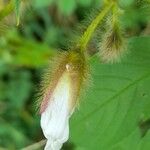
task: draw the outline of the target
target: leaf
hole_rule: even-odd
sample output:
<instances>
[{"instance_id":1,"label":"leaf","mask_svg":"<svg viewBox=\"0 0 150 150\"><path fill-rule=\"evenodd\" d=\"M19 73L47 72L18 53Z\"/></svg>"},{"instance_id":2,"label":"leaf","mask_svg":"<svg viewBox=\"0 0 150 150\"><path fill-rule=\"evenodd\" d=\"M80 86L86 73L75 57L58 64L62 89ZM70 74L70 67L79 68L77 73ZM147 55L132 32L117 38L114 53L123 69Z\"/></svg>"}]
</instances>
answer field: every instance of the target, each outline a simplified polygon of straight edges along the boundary
<instances>
[{"instance_id":1,"label":"leaf","mask_svg":"<svg viewBox=\"0 0 150 150\"><path fill-rule=\"evenodd\" d=\"M54 0L41 0L43 1L39 0L34 0L34 3L36 8L40 8L48 6L50 6L53 1Z\"/></svg>"},{"instance_id":2,"label":"leaf","mask_svg":"<svg viewBox=\"0 0 150 150\"><path fill-rule=\"evenodd\" d=\"M149 21L150 15L150 4L149 4L145 2L139 1L139 3L138 1L134 7L131 7L130 5L124 9L124 12L122 16L121 17L122 23L125 28L129 29L134 28L134 30L137 30L139 28L140 30L140 26L141 24L145 24Z\"/></svg>"},{"instance_id":3,"label":"leaf","mask_svg":"<svg viewBox=\"0 0 150 150\"><path fill-rule=\"evenodd\" d=\"M93 0L78 0L77 2L82 6L89 7L87 6L91 6L90 5L92 1Z\"/></svg>"},{"instance_id":4,"label":"leaf","mask_svg":"<svg viewBox=\"0 0 150 150\"><path fill-rule=\"evenodd\" d=\"M14 32L13 33L11 29L10 33L7 33L7 39L8 43L6 47L5 47L1 50L2 56L0 54L0 58L4 61L6 62L10 62L15 66L24 66L34 68L34 67L37 68L48 63L49 59L51 59L57 52L54 48L50 48L47 44L41 43L39 43L32 39L27 39ZM14 54L9 56L9 54L10 54L8 50L14 51L16 53ZM0 45L1 43L3 41L0 41Z\"/></svg>"},{"instance_id":5,"label":"leaf","mask_svg":"<svg viewBox=\"0 0 150 150\"><path fill-rule=\"evenodd\" d=\"M1 136L0 145L3 146L5 142L6 145L7 143L7 149L12 149L8 147L10 146L10 145L14 143L16 143L18 144L14 146L21 147L23 145L25 146L26 143L28 143L28 137L27 137L22 133L24 132L19 132L21 131L17 129L19 128L16 128L11 124L2 120L0 120L1 121L0 128L0 138Z\"/></svg>"},{"instance_id":6,"label":"leaf","mask_svg":"<svg viewBox=\"0 0 150 150\"><path fill-rule=\"evenodd\" d=\"M125 6L126 7L131 6L134 2L134 0L129 0L123 1L125 0L120 0L119 2L121 6Z\"/></svg>"},{"instance_id":7,"label":"leaf","mask_svg":"<svg viewBox=\"0 0 150 150\"><path fill-rule=\"evenodd\" d=\"M76 4L75 0L61 0L59 1L58 2L58 7L60 11L61 12L65 15L70 15L74 12L76 8Z\"/></svg>"},{"instance_id":8,"label":"leaf","mask_svg":"<svg viewBox=\"0 0 150 150\"><path fill-rule=\"evenodd\" d=\"M150 149L149 141L150 137L149 131L148 129L144 136L142 136L142 131L140 125L140 123L145 117L150 116L150 111L146 111L144 110L150 108L150 43L150 37L143 37L139 38L134 38L130 40L129 44L130 52L122 62L123 63L111 64L101 64L96 58L92 59L91 63L94 69L92 71L93 83L80 105L80 109L76 112L72 118L71 123L71 138L70 142L76 146L75 150L137 150L146 150Z\"/></svg>"},{"instance_id":9,"label":"leaf","mask_svg":"<svg viewBox=\"0 0 150 150\"><path fill-rule=\"evenodd\" d=\"M9 83L7 83L7 96L11 104L14 108L21 108L25 106L25 103L28 99L29 98L32 86L31 78L31 74L29 72L25 71L19 72L19 70L16 74L16 72L11 72L10 75L10 79L11 79Z\"/></svg>"}]
</instances>

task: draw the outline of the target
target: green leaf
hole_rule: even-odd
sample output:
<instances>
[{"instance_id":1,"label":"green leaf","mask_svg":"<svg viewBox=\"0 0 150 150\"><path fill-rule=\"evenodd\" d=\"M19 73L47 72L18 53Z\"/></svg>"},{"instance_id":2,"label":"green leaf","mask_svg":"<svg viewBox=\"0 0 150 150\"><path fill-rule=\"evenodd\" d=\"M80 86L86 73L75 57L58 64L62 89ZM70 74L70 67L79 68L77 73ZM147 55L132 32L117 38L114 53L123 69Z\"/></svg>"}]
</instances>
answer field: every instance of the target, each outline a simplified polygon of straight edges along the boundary
<instances>
[{"instance_id":1,"label":"green leaf","mask_svg":"<svg viewBox=\"0 0 150 150\"><path fill-rule=\"evenodd\" d=\"M65 15L70 15L74 12L76 8L76 4L75 0L61 0L59 1L58 2L58 7L60 11L61 12Z\"/></svg>"},{"instance_id":2,"label":"green leaf","mask_svg":"<svg viewBox=\"0 0 150 150\"><path fill-rule=\"evenodd\" d=\"M34 0L34 4L36 5L33 5L37 8L42 8L43 7L50 6L50 4L54 1L52 0Z\"/></svg>"},{"instance_id":3,"label":"green leaf","mask_svg":"<svg viewBox=\"0 0 150 150\"><path fill-rule=\"evenodd\" d=\"M130 52L124 60L120 63L109 65L111 64L101 64L96 58L92 59L91 63L94 69L92 71L93 83L80 105L80 109L76 112L72 118L71 123L71 138L70 142L76 146L75 150L137 150L146 150L150 149L149 138L150 140L150 135L147 130L144 137L143 135L140 123L145 117L150 118L150 111L144 111L150 107L150 43L150 37L142 37L140 38L134 38L129 41Z\"/></svg>"},{"instance_id":4,"label":"green leaf","mask_svg":"<svg viewBox=\"0 0 150 150\"><path fill-rule=\"evenodd\" d=\"M21 108L26 105L25 104L25 103L28 99L29 98L32 86L31 78L31 74L29 72L25 71L19 72L19 70L16 74L16 72L10 72L10 79L11 79L9 83L7 85L7 96L11 104L14 108Z\"/></svg>"},{"instance_id":5,"label":"green leaf","mask_svg":"<svg viewBox=\"0 0 150 150\"><path fill-rule=\"evenodd\" d=\"M0 57L3 62L11 63L16 66L24 66L34 68L40 67L43 65L47 64L50 58L51 59L57 53L56 49L52 48L50 48L47 44L41 43L39 43L32 39L28 39L21 36L14 31L13 33L12 30L7 33L7 39L8 43L6 47L4 45L4 47L1 51ZM8 55L10 54L9 50L12 50L16 53L13 55ZM1 42L0 40L0 46L1 44L2 40Z\"/></svg>"},{"instance_id":6,"label":"green leaf","mask_svg":"<svg viewBox=\"0 0 150 150\"><path fill-rule=\"evenodd\" d=\"M19 128L16 128L11 124L5 121L1 120L0 121L1 121L0 128L0 138L1 136L0 145L2 145L3 147L4 143L7 143L7 149L12 149L10 148L9 148L11 144L16 143L17 143L17 147L21 147L23 145L25 146L26 143L28 143L28 137L27 137L22 133L24 132L19 132L21 131L17 129Z\"/></svg>"},{"instance_id":7,"label":"green leaf","mask_svg":"<svg viewBox=\"0 0 150 150\"><path fill-rule=\"evenodd\" d=\"M134 2L134 0L120 0L119 2L121 6L127 7L132 5Z\"/></svg>"},{"instance_id":8,"label":"green leaf","mask_svg":"<svg viewBox=\"0 0 150 150\"><path fill-rule=\"evenodd\" d=\"M89 7L87 6L91 6L90 5L92 1L93 0L78 0L77 2L82 6Z\"/></svg>"}]
</instances>

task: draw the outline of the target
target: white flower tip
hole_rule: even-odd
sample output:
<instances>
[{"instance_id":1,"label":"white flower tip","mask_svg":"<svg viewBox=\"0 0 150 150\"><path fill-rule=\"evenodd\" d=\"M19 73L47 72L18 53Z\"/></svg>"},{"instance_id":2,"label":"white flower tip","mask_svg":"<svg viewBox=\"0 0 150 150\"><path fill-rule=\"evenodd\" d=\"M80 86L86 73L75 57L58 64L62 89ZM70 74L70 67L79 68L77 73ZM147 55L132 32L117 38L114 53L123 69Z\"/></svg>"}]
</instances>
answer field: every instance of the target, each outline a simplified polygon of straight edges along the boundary
<instances>
[{"instance_id":1,"label":"white flower tip","mask_svg":"<svg viewBox=\"0 0 150 150\"><path fill-rule=\"evenodd\" d=\"M44 150L60 150L62 146L62 143L57 141L53 141L52 139L48 139L45 147Z\"/></svg>"},{"instance_id":2,"label":"white flower tip","mask_svg":"<svg viewBox=\"0 0 150 150\"><path fill-rule=\"evenodd\" d=\"M68 79L68 75L65 73L64 73L61 78L60 78L56 87L54 91L49 98L48 103L48 105L44 112L42 112L41 117L41 125L44 135L48 140L46 145L45 150L60 150L60 147L61 149L63 143L67 141L69 136L69 125L70 109L69 105L70 95L70 83Z\"/></svg>"}]
</instances>

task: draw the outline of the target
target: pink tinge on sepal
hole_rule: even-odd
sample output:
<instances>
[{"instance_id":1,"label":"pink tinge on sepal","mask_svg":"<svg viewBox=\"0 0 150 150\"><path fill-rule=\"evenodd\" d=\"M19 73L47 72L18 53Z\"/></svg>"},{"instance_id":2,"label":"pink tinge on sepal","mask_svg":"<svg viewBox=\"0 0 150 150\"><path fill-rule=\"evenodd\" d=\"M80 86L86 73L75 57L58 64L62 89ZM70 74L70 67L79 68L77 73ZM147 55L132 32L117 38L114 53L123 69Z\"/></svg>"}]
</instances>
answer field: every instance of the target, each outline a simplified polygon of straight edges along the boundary
<instances>
[{"instance_id":1,"label":"pink tinge on sepal","mask_svg":"<svg viewBox=\"0 0 150 150\"><path fill-rule=\"evenodd\" d=\"M41 114L45 111L48 106L49 100L51 96L51 92L46 94L45 95L41 103L40 110L40 114Z\"/></svg>"}]
</instances>

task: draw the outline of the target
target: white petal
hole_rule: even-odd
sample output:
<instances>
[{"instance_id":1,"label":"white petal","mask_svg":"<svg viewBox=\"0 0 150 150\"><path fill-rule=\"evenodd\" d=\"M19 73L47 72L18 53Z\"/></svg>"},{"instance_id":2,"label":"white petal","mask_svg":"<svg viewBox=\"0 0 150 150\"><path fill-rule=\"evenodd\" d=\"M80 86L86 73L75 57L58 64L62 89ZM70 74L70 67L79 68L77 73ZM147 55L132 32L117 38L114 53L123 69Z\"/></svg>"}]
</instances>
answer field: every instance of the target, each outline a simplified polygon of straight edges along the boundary
<instances>
[{"instance_id":1,"label":"white petal","mask_svg":"<svg viewBox=\"0 0 150 150\"><path fill-rule=\"evenodd\" d=\"M58 83L54 91L49 100L49 102L48 106L45 111L41 114L41 125L43 132L45 136L48 140L46 145L45 150L59 150L62 146L62 144L68 140L69 136L69 119L70 115L69 106L70 92L70 88L69 75L68 77L67 73L64 73L58 82Z\"/></svg>"}]
</instances>

